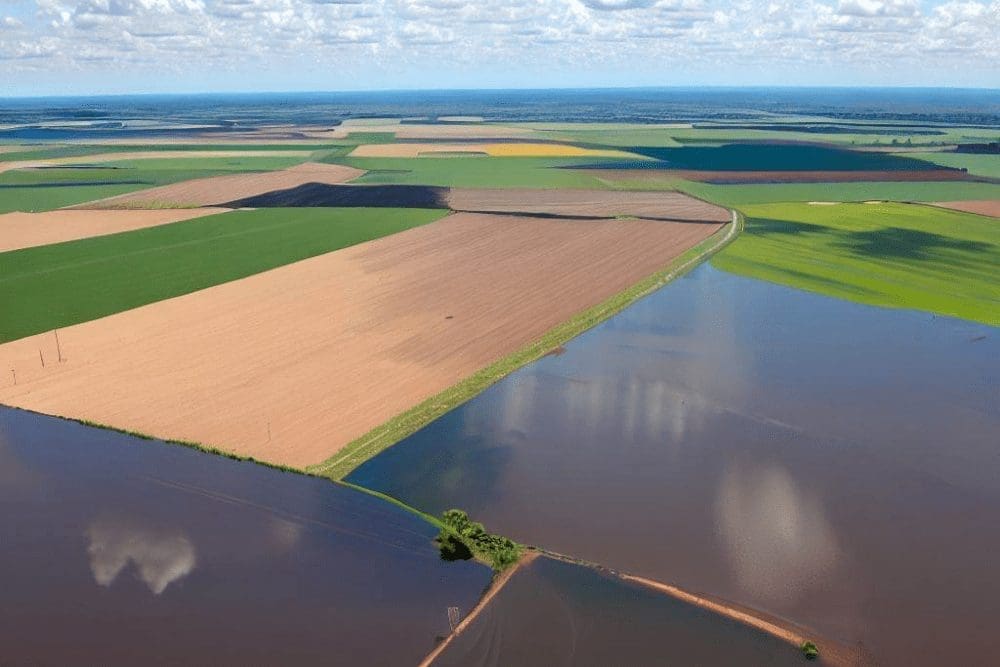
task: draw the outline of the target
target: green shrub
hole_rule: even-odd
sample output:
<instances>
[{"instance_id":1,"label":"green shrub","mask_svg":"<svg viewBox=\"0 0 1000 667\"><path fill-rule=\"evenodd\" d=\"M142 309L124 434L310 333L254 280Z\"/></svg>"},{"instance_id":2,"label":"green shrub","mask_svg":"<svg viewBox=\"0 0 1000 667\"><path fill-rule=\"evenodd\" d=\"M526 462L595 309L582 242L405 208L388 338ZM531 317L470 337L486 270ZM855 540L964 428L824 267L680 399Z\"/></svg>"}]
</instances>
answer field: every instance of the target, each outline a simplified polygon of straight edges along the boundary
<instances>
[{"instance_id":1,"label":"green shrub","mask_svg":"<svg viewBox=\"0 0 1000 667\"><path fill-rule=\"evenodd\" d=\"M472 521L464 511L452 509L444 512L441 519L444 525L436 539L443 559L454 560L456 553L462 553L456 542L460 543L469 551L490 564L494 570L501 571L518 561L521 551L520 545L505 537L489 533L481 523Z\"/></svg>"},{"instance_id":2,"label":"green shrub","mask_svg":"<svg viewBox=\"0 0 1000 667\"><path fill-rule=\"evenodd\" d=\"M803 654L807 660L816 660L819 656L819 652L817 646L812 641L805 641L800 648Z\"/></svg>"}]
</instances>

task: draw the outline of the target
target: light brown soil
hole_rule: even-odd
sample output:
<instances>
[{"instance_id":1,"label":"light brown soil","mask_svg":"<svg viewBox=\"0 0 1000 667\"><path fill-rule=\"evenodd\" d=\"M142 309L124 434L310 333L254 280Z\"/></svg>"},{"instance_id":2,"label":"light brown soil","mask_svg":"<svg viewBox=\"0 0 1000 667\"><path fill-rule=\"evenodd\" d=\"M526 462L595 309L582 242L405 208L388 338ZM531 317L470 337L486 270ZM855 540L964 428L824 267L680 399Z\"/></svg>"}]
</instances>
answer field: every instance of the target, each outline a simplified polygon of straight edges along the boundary
<instances>
[{"instance_id":1,"label":"light brown soil","mask_svg":"<svg viewBox=\"0 0 1000 667\"><path fill-rule=\"evenodd\" d=\"M338 184L356 178L365 172L347 166L318 163L306 163L283 170L258 173L245 173L196 179L126 194L80 205L74 208L100 209L117 208L157 208L167 206L212 206L277 190L292 188L308 183Z\"/></svg>"},{"instance_id":2,"label":"light brown soil","mask_svg":"<svg viewBox=\"0 0 1000 667\"><path fill-rule=\"evenodd\" d=\"M955 210L987 216L996 218L1000 218L1000 200L966 200L964 201L938 202L934 202L934 205Z\"/></svg>"},{"instance_id":3,"label":"light brown soil","mask_svg":"<svg viewBox=\"0 0 1000 667\"><path fill-rule=\"evenodd\" d=\"M191 209L119 210L59 210L37 213L14 212L0 215L0 252L116 233L181 221L223 212L229 209L205 208Z\"/></svg>"},{"instance_id":4,"label":"light brown soil","mask_svg":"<svg viewBox=\"0 0 1000 667\"><path fill-rule=\"evenodd\" d=\"M301 467L321 462L358 436L541 336L544 332L663 268L674 258L718 230L722 225L641 220L558 220L457 213L438 222L215 287L58 331L63 363L58 363L55 334L41 334L0 346L0 403L97 422L166 438L199 442L267 461Z\"/></svg>"},{"instance_id":5,"label":"light brown soil","mask_svg":"<svg viewBox=\"0 0 1000 667\"><path fill-rule=\"evenodd\" d=\"M857 182L961 181L966 180L982 180L959 170L949 169L906 170L832 171L722 171L669 169L659 170L630 169L616 170L587 170L587 174L610 181L654 181L674 178L720 184Z\"/></svg>"},{"instance_id":6,"label":"light brown soil","mask_svg":"<svg viewBox=\"0 0 1000 667\"><path fill-rule=\"evenodd\" d=\"M623 191L556 189L456 189L451 190L447 196L448 205L456 211L514 212L569 216L602 217L627 216L688 221L727 222L730 218L730 212L722 207L699 200L677 192L651 191Z\"/></svg>"}]
</instances>

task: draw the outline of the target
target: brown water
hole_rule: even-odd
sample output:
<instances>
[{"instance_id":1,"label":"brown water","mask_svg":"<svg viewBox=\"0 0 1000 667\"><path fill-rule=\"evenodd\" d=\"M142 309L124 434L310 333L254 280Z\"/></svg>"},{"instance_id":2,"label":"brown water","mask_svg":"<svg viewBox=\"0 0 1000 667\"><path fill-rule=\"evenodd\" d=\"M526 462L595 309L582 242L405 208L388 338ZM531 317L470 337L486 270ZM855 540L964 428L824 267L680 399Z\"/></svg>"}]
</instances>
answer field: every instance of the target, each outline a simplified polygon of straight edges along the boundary
<instances>
[{"instance_id":1,"label":"brown water","mask_svg":"<svg viewBox=\"0 0 1000 667\"><path fill-rule=\"evenodd\" d=\"M402 665L418 663L449 630L447 608L453 605L468 613L490 581L489 569L471 562L443 563L432 543L433 527L394 506L327 481L281 472L33 414L0 407L0 665L300 665L313 664Z\"/></svg>"},{"instance_id":2,"label":"brown water","mask_svg":"<svg viewBox=\"0 0 1000 667\"><path fill-rule=\"evenodd\" d=\"M745 667L756 665L801 665L805 662L798 648L743 625L590 568L540 557L517 573L463 633L456 638L433 664L437 667L606 667L610 665L737 665Z\"/></svg>"},{"instance_id":3,"label":"brown water","mask_svg":"<svg viewBox=\"0 0 1000 667\"><path fill-rule=\"evenodd\" d=\"M514 538L749 606L803 624L821 635L862 644L882 664L958 664L978 661L997 652L996 622L1000 615L1000 529L1000 330L928 314L867 307L722 273L706 264L567 345L565 351L530 365L358 469L349 480L387 492L429 512L459 506L494 530Z\"/></svg>"}]
</instances>

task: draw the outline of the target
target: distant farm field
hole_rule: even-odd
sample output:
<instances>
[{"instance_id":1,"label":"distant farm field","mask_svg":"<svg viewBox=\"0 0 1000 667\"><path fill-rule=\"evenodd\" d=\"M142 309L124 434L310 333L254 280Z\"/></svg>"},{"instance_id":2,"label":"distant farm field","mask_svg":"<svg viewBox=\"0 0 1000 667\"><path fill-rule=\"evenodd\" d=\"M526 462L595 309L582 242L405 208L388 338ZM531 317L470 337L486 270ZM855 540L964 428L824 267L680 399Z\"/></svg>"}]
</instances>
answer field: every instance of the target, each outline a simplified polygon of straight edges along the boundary
<instances>
[{"instance_id":1,"label":"distant farm field","mask_svg":"<svg viewBox=\"0 0 1000 667\"><path fill-rule=\"evenodd\" d=\"M483 188L607 188L597 177L568 168L593 163L594 158L554 158L500 157L484 159L466 159L422 157L413 159L395 158L349 158L336 161L370 172L357 179L356 183L389 184L404 184ZM601 164L614 164L616 160L604 159ZM627 160L628 164L635 164L636 160Z\"/></svg>"},{"instance_id":2,"label":"distant farm field","mask_svg":"<svg viewBox=\"0 0 1000 667\"><path fill-rule=\"evenodd\" d=\"M1000 284L997 280L997 268L1000 264L1000 227L981 216L921 205L892 203L814 205L794 203L742 207L748 218L744 234L712 260L718 268L743 275L872 305L918 309L996 325L1000 323Z\"/></svg>"},{"instance_id":3,"label":"distant farm field","mask_svg":"<svg viewBox=\"0 0 1000 667\"><path fill-rule=\"evenodd\" d=\"M729 185L716 185L685 181L672 181L670 186L723 205L737 206L783 202L833 201L856 202L875 200L917 202L1000 199L1000 184L958 181L912 182L828 183Z\"/></svg>"},{"instance_id":4,"label":"distant farm field","mask_svg":"<svg viewBox=\"0 0 1000 667\"><path fill-rule=\"evenodd\" d=\"M0 341L8 341L112 314L163 299L174 297L430 222L446 214L439 210L382 208L376 209L271 209L233 212L123 233L13 251L0 254L0 302L4 315L0 322Z\"/></svg>"},{"instance_id":5,"label":"distant farm field","mask_svg":"<svg viewBox=\"0 0 1000 667\"><path fill-rule=\"evenodd\" d=\"M948 152L930 152L926 153L913 153L908 155L939 165L954 168L967 169L970 174L991 178L1000 179L1000 154L979 154Z\"/></svg>"}]
</instances>

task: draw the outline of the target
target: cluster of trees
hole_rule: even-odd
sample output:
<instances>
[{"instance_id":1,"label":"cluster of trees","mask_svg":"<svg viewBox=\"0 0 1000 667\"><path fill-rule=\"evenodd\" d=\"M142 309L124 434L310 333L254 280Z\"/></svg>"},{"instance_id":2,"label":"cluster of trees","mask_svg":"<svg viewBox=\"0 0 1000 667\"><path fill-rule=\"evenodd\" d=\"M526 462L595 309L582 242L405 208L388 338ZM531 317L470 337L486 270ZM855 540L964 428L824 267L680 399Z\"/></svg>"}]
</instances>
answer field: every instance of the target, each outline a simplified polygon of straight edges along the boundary
<instances>
[{"instance_id":1,"label":"cluster of trees","mask_svg":"<svg viewBox=\"0 0 1000 667\"><path fill-rule=\"evenodd\" d=\"M489 533L481 523L472 521L464 511L452 509L444 512L441 518L444 524L436 540L441 551L442 558L449 560L466 559L474 554L483 558L497 571L501 571L518 561L522 549L518 544L505 537Z\"/></svg>"}]
</instances>

